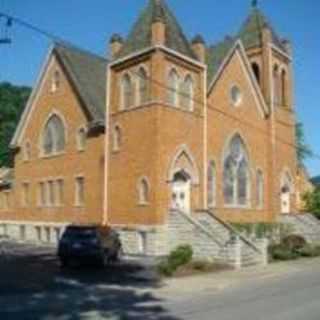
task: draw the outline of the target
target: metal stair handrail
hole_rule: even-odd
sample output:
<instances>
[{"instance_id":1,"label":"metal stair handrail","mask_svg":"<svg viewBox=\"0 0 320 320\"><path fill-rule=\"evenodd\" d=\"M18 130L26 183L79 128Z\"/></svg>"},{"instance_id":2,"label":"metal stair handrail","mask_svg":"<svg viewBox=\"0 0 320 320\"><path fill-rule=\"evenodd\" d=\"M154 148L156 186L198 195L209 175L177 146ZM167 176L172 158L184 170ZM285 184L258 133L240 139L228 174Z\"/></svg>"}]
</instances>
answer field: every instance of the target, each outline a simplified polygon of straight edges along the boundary
<instances>
[{"instance_id":1,"label":"metal stair handrail","mask_svg":"<svg viewBox=\"0 0 320 320\"><path fill-rule=\"evenodd\" d=\"M223 225L230 231L238 237L249 246L257 252L261 254L262 254L261 249L257 247L257 246L244 236L236 229L230 224L222 219L216 216L212 211L208 209L203 209L205 210L198 210L201 212L205 212L209 214L210 216L221 224Z\"/></svg>"}]
</instances>

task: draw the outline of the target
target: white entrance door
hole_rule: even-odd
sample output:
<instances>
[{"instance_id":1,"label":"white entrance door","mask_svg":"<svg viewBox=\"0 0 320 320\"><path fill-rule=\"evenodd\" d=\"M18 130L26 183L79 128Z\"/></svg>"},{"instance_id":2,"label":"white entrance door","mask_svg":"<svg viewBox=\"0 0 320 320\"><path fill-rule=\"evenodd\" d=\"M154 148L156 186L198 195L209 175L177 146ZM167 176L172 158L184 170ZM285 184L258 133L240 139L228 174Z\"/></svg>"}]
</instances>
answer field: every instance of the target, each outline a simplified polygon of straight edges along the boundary
<instances>
[{"instance_id":1,"label":"white entrance door","mask_svg":"<svg viewBox=\"0 0 320 320\"><path fill-rule=\"evenodd\" d=\"M180 180L178 180L173 182L172 189L172 208L175 209L180 210L186 213L190 213L190 191L191 187L190 180L186 181Z\"/></svg>"},{"instance_id":2,"label":"white entrance door","mask_svg":"<svg viewBox=\"0 0 320 320\"><path fill-rule=\"evenodd\" d=\"M281 213L285 214L289 214L291 209L290 202L290 192L286 191L281 193Z\"/></svg>"}]
</instances>

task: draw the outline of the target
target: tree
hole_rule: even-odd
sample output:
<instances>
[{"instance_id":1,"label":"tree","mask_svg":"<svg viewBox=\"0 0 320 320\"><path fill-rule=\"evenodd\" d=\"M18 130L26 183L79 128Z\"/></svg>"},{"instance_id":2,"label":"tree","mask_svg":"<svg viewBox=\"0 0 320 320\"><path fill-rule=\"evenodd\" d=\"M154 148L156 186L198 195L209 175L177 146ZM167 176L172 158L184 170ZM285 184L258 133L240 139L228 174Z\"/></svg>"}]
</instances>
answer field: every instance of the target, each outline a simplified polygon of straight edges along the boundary
<instances>
[{"instance_id":1,"label":"tree","mask_svg":"<svg viewBox=\"0 0 320 320\"><path fill-rule=\"evenodd\" d=\"M297 155L298 161L301 166L307 158L312 157L313 154L311 149L309 145L306 142L303 124L300 122L299 121L296 125L296 137Z\"/></svg>"},{"instance_id":2,"label":"tree","mask_svg":"<svg viewBox=\"0 0 320 320\"><path fill-rule=\"evenodd\" d=\"M26 104L31 91L30 87L20 86L15 86L9 83L3 82L5 83L0 83L0 167L5 166L12 166L13 159L12 154L9 148L9 145L19 120L24 107Z\"/></svg>"},{"instance_id":3,"label":"tree","mask_svg":"<svg viewBox=\"0 0 320 320\"><path fill-rule=\"evenodd\" d=\"M306 193L303 198L305 202L305 211L312 213L320 219L320 187L316 187L314 191Z\"/></svg>"}]
</instances>

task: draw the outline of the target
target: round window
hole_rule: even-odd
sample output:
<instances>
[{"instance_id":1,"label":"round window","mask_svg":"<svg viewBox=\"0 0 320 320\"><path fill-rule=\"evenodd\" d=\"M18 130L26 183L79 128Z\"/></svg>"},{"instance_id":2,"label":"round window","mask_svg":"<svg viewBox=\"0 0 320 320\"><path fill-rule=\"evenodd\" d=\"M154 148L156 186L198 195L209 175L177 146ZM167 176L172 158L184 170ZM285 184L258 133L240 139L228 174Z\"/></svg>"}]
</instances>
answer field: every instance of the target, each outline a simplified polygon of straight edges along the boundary
<instances>
[{"instance_id":1,"label":"round window","mask_svg":"<svg viewBox=\"0 0 320 320\"><path fill-rule=\"evenodd\" d=\"M233 86L231 89L231 100L234 106L239 106L241 104L242 100L242 94L238 86Z\"/></svg>"}]
</instances>

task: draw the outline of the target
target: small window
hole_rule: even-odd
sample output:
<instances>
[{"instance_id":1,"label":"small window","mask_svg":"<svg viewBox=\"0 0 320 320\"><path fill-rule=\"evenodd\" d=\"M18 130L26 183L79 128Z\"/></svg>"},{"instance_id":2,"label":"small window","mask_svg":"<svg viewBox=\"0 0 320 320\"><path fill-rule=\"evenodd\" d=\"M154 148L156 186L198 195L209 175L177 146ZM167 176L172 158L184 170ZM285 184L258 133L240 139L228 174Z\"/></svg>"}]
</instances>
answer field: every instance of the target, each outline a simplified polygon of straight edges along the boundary
<instances>
[{"instance_id":1,"label":"small window","mask_svg":"<svg viewBox=\"0 0 320 320\"><path fill-rule=\"evenodd\" d=\"M56 190L57 188L56 197L56 202L57 206L62 206L64 203L64 181L62 179L58 179L56 182Z\"/></svg>"},{"instance_id":2,"label":"small window","mask_svg":"<svg viewBox=\"0 0 320 320\"><path fill-rule=\"evenodd\" d=\"M127 109L128 109L134 105L134 95L133 84L131 78L128 74L125 74L122 80L122 108L126 110Z\"/></svg>"},{"instance_id":3,"label":"small window","mask_svg":"<svg viewBox=\"0 0 320 320\"><path fill-rule=\"evenodd\" d=\"M256 183L257 193L257 207L260 209L262 209L264 205L264 183L263 174L261 170L258 170L257 173L257 179Z\"/></svg>"},{"instance_id":4,"label":"small window","mask_svg":"<svg viewBox=\"0 0 320 320\"><path fill-rule=\"evenodd\" d=\"M215 164L212 160L209 164L208 169L208 187L207 185L208 191L208 205L211 209L212 208L215 206L216 202L216 171Z\"/></svg>"},{"instance_id":5,"label":"small window","mask_svg":"<svg viewBox=\"0 0 320 320\"><path fill-rule=\"evenodd\" d=\"M42 234L41 230L42 231L40 226L36 226L38 227L35 227L36 237L37 237L37 241L40 242L42 241Z\"/></svg>"},{"instance_id":6,"label":"small window","mask_svg":"<svg viewBox=\"0 0 320 320\"><path fill-rule=\"evenodd\" d=\"M122 139L121 130L119 126L117 124L114 128L113 133L113 151L119 151L121 145Z\"/></svg>"},{"instance_id":7,"label":"small window","mask_svg":"<svg viewBox=\"0 0 320 320\"><path fill-rule=\"evenodd\" d=\"M260 69L258 64L256 63L252 63L252 69L256 79L258 83L259 85L260 83Z\"/></svg>"},{"instance_id":8,"label":"small window","mask_svg":"<svg viewBox=\"0 0 320 320\"><path fill-rule=\"evenodd\" d=\"M280 100L281 89L280 87L281 85L280 80L279 69L278 65L275 65L273 69L273 88L274 104L278 107L281 101Z\"/></svg>"},{"instance_id":9,"label":"small window","mask_svg":"<svg viewBox=\"0 0 320 320\"><path fill-rule=\"evenodd\" d=\"M235 86L232 87L230 93L232 104L237 107L238 106L242 103L242 95L241 91L239 87L235 85Z\"/></svg>"},{"instance_id":10,"label":"small window","mask_svg":"<svg viewBox=\"0 0 320 320\"><path fill-rule=\"evenodd\" d=\"M81 128L78 130L77 137L77 145L78 151L84 151L86 146L86 142L87 136L86 130L85 128Z\"/></svg>"},{"instance_id":11,"label":"small window","mask_svg":"<svg viewBox=\"0 0 320 320\"><path fill-rule=\"evenodd\" d=\"M44 232L45 230L45 242L50 243L51 237L51 232L50 227L45 227Z\"/></svg>"},{"instance_id":12,"label":"small window","mask_svg":"<svg viewBox=\"0 0 320 320\"><path fill-rule=\"evenodd\" d=\"M148 102L149 93L148 90L148 79L147 74L144 68L140 68L138 72L138 79L139 101L139 105L141 105L147 102Z\"/></svg>"},{"instance_id":13,"label":"small window","mask_svg":"<svg viewBox=\"0 0 320 320\"><path fill-rule=\"evenodd\" d=\"M47 200L46 193L46 186L44 182L40 182L39 185L39 199L38 204L42 207L47 205L46 198Z\"/></svg>"},{"instance_id":14,"label":"small window","mask_svg":"<svg viewBox=\"0 0 320 320\"><path fill-rule=\"evenodd\" d=\"M138 190L139 204L143 204L142 205L149 203L149 185L146 179L147 178L142 178L140 181L138 186Z\"/></svg>"},{"instance_id":15,"label":"small window","mask_svg":"<svg viewBox=\"0 0 320 320\"><path fill-rule=\"evenodd\" d=\"M31 146L29 142L27 142L24 144L23 153L23 160L25 161L29 161L31 157Z\"/></svg>"},{"instance_id":16,"label":"small window","mask_svg":"<svg viewBox=\"0 0 320 320\"><path fill-rule=\"evenodd\" d=\"M52 80L51 87L51 91L52 93L56 92L59 89L60 85L60 72L57 70L56 70L53 75Z\"/></svg>"},{"instance_id":17,"label":"small window","mask_svg":"<svg viewBox=\"0 0 320 320\"><path fill-rule=\"evenodd\" d=\"M168 86L169 88L167 90L167 101L170 105L177 106L178 106L178 93L179 81L179 77L176 71L174 69L170 71L168 78Z\"/></svg>"},{"instance_id":18,"label":"small window","mask_svg":"<svg viewBox=\"0 0 320 320\"><path fill-rule=\"evenodd\" d=\"M282 106L287 106L287 78L286 71L284 70L282 70L281 77L281 100Z\"/></svg>"},{"instance_id":19,"label":"small window","mask_svg":"<svg viewBox=\"0 0 320 320\"><path fill-rule=\"evenodd\" d=\"M85 201L85 181L84 177L78 177L76 178L75 199L75 205L78 206L83 206Z\"/></svg>"},{"instance_id":20,"label":"small window","mask_svg":"<svg viewBox=\"0 0 320 320\"><path fill-rule=\"evenodd\" d=\"M55 205L55 194L54 181L50 180L49 182L48 180L48 199L47 203L49 207L51 207Z\"/></svg>"},{"instance_id":21,"label":"small window","mask_svg":"<svg viewBox=\"0 0 320 320\"><path fill-rule=\"evenodd\" d=\"M28 207L30 204L30 198L29 200L30 194L29 194L30 192L29 183L23 183L22 186L22 207Z\"/></svg>"}]
</instances>

